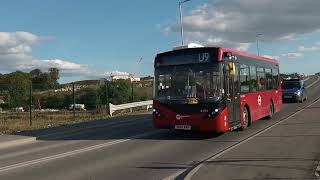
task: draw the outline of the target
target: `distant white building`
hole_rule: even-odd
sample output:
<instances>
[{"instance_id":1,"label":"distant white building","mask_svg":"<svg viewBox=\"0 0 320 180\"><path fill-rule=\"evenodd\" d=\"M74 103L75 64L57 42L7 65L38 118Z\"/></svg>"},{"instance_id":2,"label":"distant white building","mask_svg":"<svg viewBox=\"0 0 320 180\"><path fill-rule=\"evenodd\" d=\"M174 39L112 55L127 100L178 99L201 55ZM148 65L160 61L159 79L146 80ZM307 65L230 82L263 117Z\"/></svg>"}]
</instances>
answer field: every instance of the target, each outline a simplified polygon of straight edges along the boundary
<instances>
[{"instance_id":1,"label":"distant white building","mask_svg":"<svg viewBox=\"0 0 320 180\"><path fill-rule=\"evenodd\" d=\"M106 81L110 81L122 79L129 80L132 82L135 81L140 81L140 78L138 77L134 77L134 75L127 73L121 73L113 72L115 73L110 73L110 75L105 78L101 78L100 81L100 85L104 85Z\"/></svg>"}]
</instances>

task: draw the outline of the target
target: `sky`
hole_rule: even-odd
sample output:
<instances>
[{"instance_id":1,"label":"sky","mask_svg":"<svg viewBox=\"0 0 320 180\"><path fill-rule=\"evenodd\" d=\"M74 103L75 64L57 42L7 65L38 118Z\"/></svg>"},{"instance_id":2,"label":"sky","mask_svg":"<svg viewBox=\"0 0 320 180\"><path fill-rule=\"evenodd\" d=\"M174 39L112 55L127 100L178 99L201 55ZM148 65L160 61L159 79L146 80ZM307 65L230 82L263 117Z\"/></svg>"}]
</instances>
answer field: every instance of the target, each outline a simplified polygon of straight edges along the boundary
<instances>
[{"instance_id":1,"label":"sky","mask_svg":"<svg viewBox=\"0 0 320 180\"><path fill-rule=\"evenodd\" d=\"M181 43L178 20L179 21L178 0L133 0L129 1L103 0L78 0L74 1L58 0L30 0L26 1L16 0L2 0L0 8L1 21L0 26L0 73L6 73L19 70L28 72L33 69L38 68L44 71L51 67L58 67L61 72L60 82L67 82L86 79L98 79L111 73L131 73L137 76L153 75L153 59L157 53L170 50ZM218 46L233 48L253 54L257 54L257 39L259 43L260 55L277 59L280 63L280 70L285 73L296 72L308 74L313 74L320 71L320 21L319 0L226 0L192 0L183 4L183 20L186 43L198 43L203 45Z\"/></svg>"}]
</instances>

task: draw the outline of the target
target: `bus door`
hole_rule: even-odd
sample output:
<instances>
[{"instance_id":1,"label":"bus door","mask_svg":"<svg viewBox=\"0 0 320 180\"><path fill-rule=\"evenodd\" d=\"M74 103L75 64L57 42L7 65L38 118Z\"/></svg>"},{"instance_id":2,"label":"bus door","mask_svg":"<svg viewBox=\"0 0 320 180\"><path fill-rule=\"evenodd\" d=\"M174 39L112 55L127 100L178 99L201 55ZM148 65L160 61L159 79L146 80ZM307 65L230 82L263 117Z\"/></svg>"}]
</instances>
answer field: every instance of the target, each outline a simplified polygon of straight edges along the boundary
<instances>
[{"instance_id":1,"label":"bus door","mask_svg":"<svg viewBox=\"0 0 320 180\"><path fill-rule=\"evenodd\" d=\"M240 101L239 74L239 65L238 63L227 60L225 65L226 65L225 83L226 97L227 101L228 115L229 119L228 120L229 128L231 128L235 126L240 125Z\"/></svg>"}]
</instances>

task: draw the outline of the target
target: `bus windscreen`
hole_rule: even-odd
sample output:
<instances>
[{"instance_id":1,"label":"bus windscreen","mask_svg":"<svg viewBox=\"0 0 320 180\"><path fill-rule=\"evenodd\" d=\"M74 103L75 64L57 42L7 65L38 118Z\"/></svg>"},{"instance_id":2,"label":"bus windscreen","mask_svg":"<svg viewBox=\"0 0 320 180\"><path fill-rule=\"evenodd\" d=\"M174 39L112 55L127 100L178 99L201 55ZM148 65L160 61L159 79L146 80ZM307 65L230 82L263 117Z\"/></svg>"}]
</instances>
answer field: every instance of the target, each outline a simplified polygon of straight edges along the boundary
<instances>
[{"instance_id":1,"label":"bus windscreen","mask_svg":"<svg viewBox=\"0 0 320 180\"><path fill-rule=\"evenodd\" d=\"M184 100L188 98L195 98L202 101L216 101L220 99L222 95L221 90L221 74L219 70L219 63L214 63L209 67L202 64L196 65L172 66L168 67L161 67L156 70L156 98L160 100Z\"/></svg>"}]
</instances>

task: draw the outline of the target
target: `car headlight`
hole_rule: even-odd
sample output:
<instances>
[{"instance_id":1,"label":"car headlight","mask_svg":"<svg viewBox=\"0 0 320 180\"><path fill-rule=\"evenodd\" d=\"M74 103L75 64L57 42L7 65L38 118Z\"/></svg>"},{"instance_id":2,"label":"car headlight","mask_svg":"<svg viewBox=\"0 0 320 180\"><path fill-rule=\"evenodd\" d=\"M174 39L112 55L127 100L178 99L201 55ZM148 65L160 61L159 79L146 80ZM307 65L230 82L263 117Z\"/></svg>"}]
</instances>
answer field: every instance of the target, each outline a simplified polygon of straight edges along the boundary
<instances>
[{"instance_id":1,"label":"car headlight","mask_svg":"<svg viewBox=\"0 0 320 180\"><path fill-rule=\"evenodd\" d=\"M300 91L296 91L295 94L299 96L301 95L301 92Z\"/></svg>"}]
</instances>

